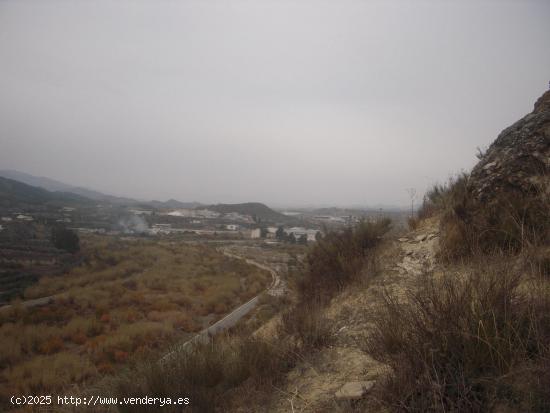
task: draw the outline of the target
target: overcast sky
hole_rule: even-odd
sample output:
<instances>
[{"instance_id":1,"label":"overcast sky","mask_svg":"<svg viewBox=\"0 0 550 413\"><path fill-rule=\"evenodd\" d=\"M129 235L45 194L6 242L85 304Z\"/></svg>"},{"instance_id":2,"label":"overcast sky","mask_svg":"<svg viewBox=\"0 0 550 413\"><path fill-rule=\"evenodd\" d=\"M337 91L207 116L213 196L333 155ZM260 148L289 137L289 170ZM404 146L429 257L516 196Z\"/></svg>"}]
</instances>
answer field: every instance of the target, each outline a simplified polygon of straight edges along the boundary
<instances>
[{"instance_id":1,"label":"overcast sky","mask_svg":"<svg viewBox=\"0 0 550 413\"><path fill-rule=\"evenodd\" d=\"M343 205L408 204L406 188L415 187L421 193L428 185L474 165L476 148L489 145L500 131L530 111L536 99L547 89L550 78L550 1L445 2L304 1L112 1L0 1L0 169L15 169L114 194L149 199L213 202L261 201L273 205Z\"/></svg>"}]
</instances>

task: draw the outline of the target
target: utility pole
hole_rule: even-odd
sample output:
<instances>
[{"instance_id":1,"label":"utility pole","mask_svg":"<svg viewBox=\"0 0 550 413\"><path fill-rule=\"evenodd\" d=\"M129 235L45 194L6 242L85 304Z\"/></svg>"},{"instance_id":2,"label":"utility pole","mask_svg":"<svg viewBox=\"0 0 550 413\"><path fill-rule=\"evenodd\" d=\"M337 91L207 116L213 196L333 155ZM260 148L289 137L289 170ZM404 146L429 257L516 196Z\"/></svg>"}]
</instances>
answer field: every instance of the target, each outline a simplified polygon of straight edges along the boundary
<instances>
[{"instance_id":1,"label":"utility pole","mask_svg":"<svg viewBox=\"0 0 550 413\"><path fill-rule=\"evenodd\" d=\"M414 202L416 195L416 189L414 188L409 188L408 187L407 192L409 195L411 202L411 218L415 217L414 216Z\"/></svg>"}]
</instances>

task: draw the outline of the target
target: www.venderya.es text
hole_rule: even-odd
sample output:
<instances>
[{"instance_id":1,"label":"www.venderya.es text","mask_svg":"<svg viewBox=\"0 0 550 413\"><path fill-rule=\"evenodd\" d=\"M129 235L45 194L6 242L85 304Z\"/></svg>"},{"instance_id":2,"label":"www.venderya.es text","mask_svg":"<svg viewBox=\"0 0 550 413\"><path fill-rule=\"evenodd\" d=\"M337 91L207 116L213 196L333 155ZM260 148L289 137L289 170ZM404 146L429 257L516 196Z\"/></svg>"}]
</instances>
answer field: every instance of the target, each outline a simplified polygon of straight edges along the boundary
<instances>
[{"instance_id":1,"label":"www.venderya.es text","mask_svg":"<svg viewBox=\"0 0 550 413\"><path fill-rule=\"evenodd\" d=\"M146 405L162 407L169 405L180 405L184 406L190 404L190 397L178 397L174 398L168 397L151 397L147 396L141 397L107 397L94 395L92 396L63 396L41 395L33 396L27 395L25 396L11 396L10 401L13 406L36 405L56 405L91 406L120 405Z\"/></svg>"}]
</instances>

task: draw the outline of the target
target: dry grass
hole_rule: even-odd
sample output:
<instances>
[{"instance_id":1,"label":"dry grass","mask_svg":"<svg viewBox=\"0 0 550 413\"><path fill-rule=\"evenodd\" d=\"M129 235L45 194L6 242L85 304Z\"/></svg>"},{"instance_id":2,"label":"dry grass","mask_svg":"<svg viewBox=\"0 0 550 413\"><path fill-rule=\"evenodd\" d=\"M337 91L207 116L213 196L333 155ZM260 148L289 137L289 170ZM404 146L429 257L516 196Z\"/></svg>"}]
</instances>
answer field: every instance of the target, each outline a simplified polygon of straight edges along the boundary
<instances>
[{"instance_id":1,"label":"dry grass","mask_svg":"<svg viewBox=\"0 0 550 413\"><path fill-rule=\"evenodd\" d=\"M307 265L305 269L299 286L302 301L317 301L324 302L356 278L361 272L367 262L373 258L375 248L381 238L391 227L391 222L388 218L374 222L361 222L356 228L348 228L342 231L329 232L310 249L307 256Z\"/></svg>"},{"instance_id":2,"label":"dry grass","mask_svg":"<svg viewBox=\"0 0 550 413\"><path fill-rule=\"evenodd\" d=\"M300 276L298 284L299 290L298 302L282 314L282 319L279 328L279 336L291 338L296 347L296 352L307 353L316 348L325 346L331 342L333 335L330 322L324 315L324 309L332 297L345 286L358 281L365 268L369 267L375 259L376 248L382 237L391 228L391 220L385 219L374 222L361 222L358 226L340 231L329 232L320 240L309 249L306 259L307 263Z\"/></svg>"},{"instance_id":3,"label":"dry grass","mask_svg":"<svg viewBox=\"0 0 550 413\"><path fill-rule=\"evenodd\" d=\"M427 194L413 226L420 220L436 215L441 217L440 260L448 268L443 276L424 275L419 281L418 287L409 289L405 297L386 293L382 305L372 317L375 329L366 342L366 351L391 367L393 372L378 389L378 397L383 407L396 411L419 412L484 412L489 411L504 412L550 412L550 281L548 277L550 266L550 216L548 212L549 201L544 191L536 190L524 194L507 187L495 192L484 202L475 199L468 175L463 173L452 179L445 185L435 185Z\"/></svg>"},{"instance_id":4,"label":"dry grass","mask_svg":"<svg viewBox=\"0 0 550 413\"><path fill-rule=\"evenodd\" d=\"M420 412L430 411L439 412L460 411L483 412L505 407L518 411L544 412L550 407L550 290L550 283L539 273L513 272L501 256L472 266L474 270L462 276L449 274L436 278L426 274L417 290L410 290L405 301L386 294L384 304L373 317L375 331L367 340L366 351L390 365L394 372L381 387L379 396L385 406L397 411Z\"/></svg>"},{"instance_id":5,"label":"dry grass","mask_svg":"<svg viewBox=\"0 0 550 413\"><path fill-rule=\"evenodd\" d=\"M208 316L208 320L220 318L230 310L263 290L272 281L269 274L239 260L231 259L209 247L171 242L141 241L125 241L93 236L82 239L82 249L87 263L63 275L55 277L45 277L25 292L28 298L57 294L53 303L46 306L25 309L20 306L0 314L0 397L32 391L50 392L62 390L65 385L91 381L119 370L121 366L148 357L175 340L182 339L203 327L203 317Z\"/></svg>"},{"instance_id":6,"label":"dry grass","mask_svg":"<svg viewBox=\"0 0 550 413\"><path fill-rule=\"evenodd\" d=\"M107 385L120 397L171 397L175 399L185 396L190 398L191 402L186 411L205 413L223 410L229 401L228 393L235 390L238 386L246 382L246 390L247 394L255 389L261 388L277 381L294 363L293 349L287 344L283 343L274 344L263 340L247 338L234 335L223 335L217 337L207 344L198 344L183 351L178 351L173 359L168 363L151 362L140 366L138 370L132 370L118 377ZM150 406L133 406L129 409L119 405L119 411L146 412L150 411ZM171 412L181 412L181 406L168 406L162 411Z\"/></svg>"},{"instance_id":7,"label":"dry grass","mask_svg":"<svg viewBox=\"0 0 550 413\"><path fill-rule=\"evenodd\" d=\"M390 226L389 220L375 223L361 223L358 227L340 232L329 233L309 250L307 258L308 264L302 270L298 303L282 313L282 320L272 341L248 337L249 330L215 338L208 345L198 345L187 351L178 351L176 361L160 365L155 362L141 365L138 372L133 371L112 385L116 390L116 394L138 396L144 395L181 397L182 393L191 397L191 411L204 412L223 411L231 405L244 406L252 391L255 395L272 391L267 385L274 383L298 361L307 358L311 351L330 343L333 336L330 324L324 315L327 299L346 284L355 280L357 274L374 254L374 249Z\"/></svg>"},{"instance_id":8,"label":"dry grass","mask_svg":"<svg viewBox=\"0 0 550 413\"><path fill-rule=\"evenodd\" d=\"M422 206L418 212L418 219L423 219L437 214L441 214L441 258L451 262L480 253L493 254L503 251L507 253L517 253L536 246L550 244L550 214L548 213L550 202L547 189L533 187L531 192L525 193L511 189L495 193L491 199L483 202L478 201L473 197L468 174L462 173L448 181L446 185L436 185L427 192Z\"/></svg>"},{"instance_id":9,"label":"dry grass","mask_svg":"<svg viewBox=\"0 0 550 413\"><path fill-rule=\"evenodd\" d=\"M290 337L294 342L297 347L297 351L304 352L324 346L330 343L333 337L330 323L323 313L323 304L311 300L301 302L289 310L282 313L282 321L279 327L279 335L282 337Z\"/></svg>"}]
</instances>

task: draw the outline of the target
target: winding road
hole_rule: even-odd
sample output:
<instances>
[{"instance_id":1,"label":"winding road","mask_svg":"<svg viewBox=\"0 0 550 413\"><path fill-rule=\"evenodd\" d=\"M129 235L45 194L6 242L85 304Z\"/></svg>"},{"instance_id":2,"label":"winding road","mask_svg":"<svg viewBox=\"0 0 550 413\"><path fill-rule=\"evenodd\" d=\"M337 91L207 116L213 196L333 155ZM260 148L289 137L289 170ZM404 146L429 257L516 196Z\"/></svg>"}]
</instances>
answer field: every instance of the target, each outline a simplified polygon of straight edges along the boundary
<instances>
[{"instance_id":1,"label":"winding road","mask_svg":"<svg viewBox=\"0 0 550 413\"><path fill-rule=\"evenodd\" d=\"M207 343L211 337L219 333L232 327L241 319L257 306L262 292L256 296L238 307L224 317L200 332L189 340L179 345L173 350L163 356L159 361L162 364L170 361L175 355L178 352L185 349L192 344L197 343ZM280 296L284 294L285 290L284 282L281 279L276 270L268 266L258 262L232 253L220 247L218 251L231 258L243 260L249 265L253 265L261 269L269 272L272 276L273 281L266 291L270 296Z\"/></svg>"}]
</instances>

